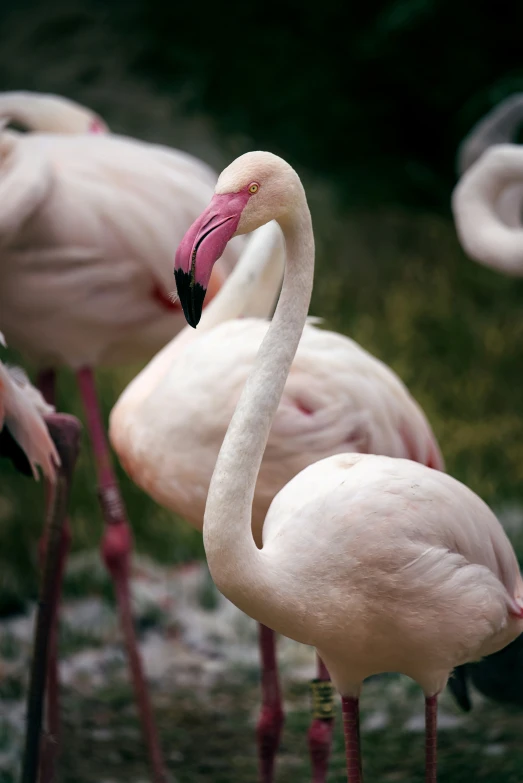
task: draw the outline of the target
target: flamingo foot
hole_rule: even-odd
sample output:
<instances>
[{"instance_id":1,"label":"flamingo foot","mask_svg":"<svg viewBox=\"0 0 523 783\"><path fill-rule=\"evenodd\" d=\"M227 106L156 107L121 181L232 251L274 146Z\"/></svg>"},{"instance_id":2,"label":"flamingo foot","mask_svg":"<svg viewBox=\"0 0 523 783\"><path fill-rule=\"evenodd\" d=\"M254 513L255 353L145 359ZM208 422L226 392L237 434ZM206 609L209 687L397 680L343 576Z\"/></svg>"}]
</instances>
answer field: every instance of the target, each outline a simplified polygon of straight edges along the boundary
<instances>
[{"instance_id":1,"label":"flamingo foot","mask_svg":"<svg viewBox=\"0 0 523 783\"><path fill-rule=\"evenodd\" d=\"M259 640L262 670L262 708L257 727L257 736L259 767L259 776L261 783L272 783L274 779L275 760L279 747L284 720L277 666L276 654L275 635L273 631L265 626L259 624Z\"/></svg>"},{"instance_id":2,"label":"flamingo foot","mask_svg":"<svg viewBox=\"0 0 523 783\"><path fill-rule=\"evenodd\" d=\"M77 372L77 379L83 401L96 462L100 502L105 523L105 531L101 546L102 558L113 580L121 625L127 651L131 676L133 683L143 734L148 751L152 773L153 783L167 783L167 774L162 755L158 735L137 642L132 614L129 584L132 543L132 535L116 478L112 466L95 387L93 373L90 368L83 368Z\"/></svg>"},{"instance_id":3,"label":"flamingo foot","mask_svg":"<svg viewBox=\"0 0 523 783\"><path fill-rule=\"evenodd\" d=\"M329 673L321 658L317 655L317 667L318 671L317 678L311 682L312 702L312 714L313 718L308 733L308 741L312 770L312 783L325 783L327 775L332 739L334 719L334 693Z\"/></svg>"},{"instance_id":4,"label":"flamingo foot","mask_svg":"<svg viewBox=\"0 0 523 783\"><path fill-rule=\"evenodd\" d=\"M426 770L426 783L437 783L437 695L433 695L425 698L425 726L426 738L425 742Z\"/></svg>"},{"instance_id":5,"label":"flamingo foot","mask_svg":"<svg viewBox=\"0 0 523 783\"><path fill-rule=\"evenodd\" d=\"M78 453L81 426L78 420L69 415L54 414L45 419L61 460L56 485L48 488L46 530L43 536L48 545L41 548L45 555L33 650L28 698L26 740L23 760L22 783L36 783L40 764L40 783L49 783L53 779L58 749L59 712L57 666L57 619L62 580L71 538L66 512L72 476ZM48 734L41 746L41 731L46 684L49 689L48 714Z\"/></svg>"},{"instance_id":6,"label":"flamingo foot","mask_svg":"<svg viewBox=\"0 0 523 783\"><path fill-rule=\"evenodd\" d=\"M359 720L359 699L352 697L342 697L342 706L347 768L347 775L348 783L362 783L363 778L362 773L360 743Z\"/></svg>"}]
</instances>

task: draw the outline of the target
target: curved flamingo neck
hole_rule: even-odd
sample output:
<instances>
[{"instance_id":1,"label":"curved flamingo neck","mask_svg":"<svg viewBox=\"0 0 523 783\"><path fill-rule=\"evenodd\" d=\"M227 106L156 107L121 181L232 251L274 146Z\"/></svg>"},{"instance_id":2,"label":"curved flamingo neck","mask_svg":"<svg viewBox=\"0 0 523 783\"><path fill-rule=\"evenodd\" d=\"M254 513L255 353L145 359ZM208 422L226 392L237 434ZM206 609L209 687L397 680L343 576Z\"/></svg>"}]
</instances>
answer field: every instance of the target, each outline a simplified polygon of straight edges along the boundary
<instances>
[{"instance_id":1,"label":"curved flamingo neck","mask_svg":"<svg viewBox=\"0 0 523 783\"><path fill-rule=\"evenodd\" d=\"M461 144L458 153L458 174L462 175L491 145L513 142L518 128L523 122L523 93L519 93L504 101L477 123Z\"/></svg>"},{"instance_id":2,"label":"curved flamingo neck","mask_svg":"<svg viewBox=\"0 0 523 783\"><path fill-rule=\"evenodd\" d=\"M162 377L168 372L174 360L185 347L200 337L203 332L207 332L224 322L241 316L250 317L269 317L281 283L284 265L284 247L280 229L273 221L254 232L235 267L217 294L203 312L197 331L187 326L166 345L157 354L131 382L122 393L111 414L111 421L116 421L120 410L129 406L133 409L140 405L160 382Z\"/></svg>"},{"instance_id":3,"label":"curved flamingo neck","mask_svg":"<svg viewBox=\"0 0 523 783\"><path fill-rule=\"evenodd\" d=\"M520 205L520 199L523 194L521 187L523 180L523 149L515 145L498 145L487 152L475 166L460 180L453 194L452 203L458 236L466 253L476 260L510 274L523 274L523 229L519 220L516 227L507 224L500 214L500 203L505 195L518 199L518 205L513 205L514 209Z\"/></svg>"},{"instance_id":4,"label":"curved flamingo neck","mask_svg":"<svg viewBox=\"0 0 523 783\"><path fill-rule=\"evenodd\" d=\"M280 298L270 327L260 347L255 364L248 378L225 437L210 485L204 519L204 542L208 563L213 579L222 593L256 620L277 629L279 622L295 611L291 595L283 602L276 599L273 606L269 600L278 593L276 586L277 577L271 573L271 564L255 544L251 529L254 490L272 422L280 401L292 362L298 346L306 319L312 290L314 267L314 242L310 212L302 189L292 217L288 221L280 223L286 243L286 267Z\"/></svg>"},{"instance_id":5,"label":"curved flamingo neck","mask_svg":"<svg viewBox=\"0 0 523 783\"><path fill-rule=\"evenodd\" d=\"M238 262L223 286L210 304L204 310L197 332L209 331L223 322L241 317L267 317L271 314L282 280L284 265L284 248L280 229L274 220L253 232ZM194 330L187 328L194 334Z\"/></svg>"}]
</instances>

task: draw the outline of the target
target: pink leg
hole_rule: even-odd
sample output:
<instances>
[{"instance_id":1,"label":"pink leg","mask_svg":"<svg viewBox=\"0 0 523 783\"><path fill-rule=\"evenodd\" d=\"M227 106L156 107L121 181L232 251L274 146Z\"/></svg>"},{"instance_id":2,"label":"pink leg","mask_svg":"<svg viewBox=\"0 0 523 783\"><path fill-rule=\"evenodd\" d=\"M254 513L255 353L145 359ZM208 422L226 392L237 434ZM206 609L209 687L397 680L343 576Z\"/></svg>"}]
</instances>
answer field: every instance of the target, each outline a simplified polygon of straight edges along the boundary
<instances>
[{"instance_id":1,"label":"pink leg","mask_svg":"<svg viewBox=\"0 0 523 783\"><path fill-rule=\"evenodd\" d=\"M257 729L258 752L259 758L259 774L261 783L272 783L274 776L275 757L279 747L284 720L277 666L275 636L274 632L266 626L259 624L259 639L261 658L262 680L262 707Z\"/></svg>"},{"instance_id":2,"label":"pink leg","mask_svg":"<svg viewBox=\"0 0 523 783\"><path fill-rule=\"evenodd\" d=\"M51 594L51 623L48 646L47 687L47 725L42 744L41 753L40 783L53 783L59 751L60 717L58 666L58 630L59 608L66 563L71 543L71 532L69 519L65 518L60 536L58 560L54 576L53 590ZM45 533L41 540L43 550L42 559L44 561L47 547L47 537ZM44 567L42 563L42 571Z\"/></svg>"},{"instance_id":3,"label":"pink leg","mask_svg":"<svg viewBox=\"0 0 523 783\"><path fill-rule=\"evenodd\" d=\"M51 783L54 777L59 748L60 719L58 665L58 630L59 606L66 563L71 541L71 533L69 521L66 517L61 530L54 584L50 599L50 625L48 641L47 678L46 731L42 742L40 768L40 783ZM37 384L45 399L49 404L56 405L56 373L52 368L39 373ZM49 537L48 523L50 510L55 500L53 496L52 488L47 481L45 485L46 503L46 525L39 543L39 551L40 567L43 573L46 556L47 541Z\"/></svg>"},{"instance_id":4,"label":"pink leg","mask_svg":"<svg viewBox=\"0 0 523 783\"><path fill-rule=\"evenodd\" d=\"M342 705L344 732L345 740L348 783L362 783L362 774L360 744L359 721L359 699L351 697L342 697Z\"/></svg>"},{"instance_id":5,"label":"pink leg","mask_svg":"<svg viewBox=\"0 0 523 783\"><path fill-rule=\"evenodd\" d=\"M437 783L437 695L433 695L425 698L426 746L426 783Z\"/></svg>"},{"instance_id":6,"label":"pink leg","mask_svg":"<svg viewBox=\"0 0 523 783\"><path fill-rule=\"evenodd\" d=\"M47 418L47 424L61 459L61 466L58 472L57 483L52 492L48 489L47 495L48 505L44 538L46 542L41 563L43 574L41 584L28 696L27 724L22 779L23 783L47 783L53 780L58 748L57 734L59 718L57 692L57 609L66 554L71 538L64 529L66 522L66 511L73 471L78 452L81 427L79 421L72 416L53 414ZM48 699L48 727L41 743L41 732L46 686L54 689L54 700Z\"/></svg>"},{"instance_id":7,"label":"pink leg","mask_svg":"<svg viewBox=\"0 0 523 783\"><path fill-rule=\"evenodd\" d=\"M93 373L90 368L86 367L77 371L77 378L86 414L88 427L95 457L98 481L99 496L106 527L101 549L103 559L113 580L129 662L142 728L150 759L154 783L165 783L167 778L150 701L138 648L132 616L129 583L132 536L117 481L112 466L96 392Z\"/></svg>"},{"instance_id":8,"label":"pink leg","mask_svg":"<svg viewBox=\"0 0 523 783\"><path fill-rule=\"evenodd\" d=\"M334 719L334 706L333 689L328 671L321 658L317 655L317 664L318 674L316 679L311 682L312 698L313 702L312 709L313 719L309 729L308 740L312 769L312 783L325 783L327 774L332 738Z\"/></svg>"}]
</instances>

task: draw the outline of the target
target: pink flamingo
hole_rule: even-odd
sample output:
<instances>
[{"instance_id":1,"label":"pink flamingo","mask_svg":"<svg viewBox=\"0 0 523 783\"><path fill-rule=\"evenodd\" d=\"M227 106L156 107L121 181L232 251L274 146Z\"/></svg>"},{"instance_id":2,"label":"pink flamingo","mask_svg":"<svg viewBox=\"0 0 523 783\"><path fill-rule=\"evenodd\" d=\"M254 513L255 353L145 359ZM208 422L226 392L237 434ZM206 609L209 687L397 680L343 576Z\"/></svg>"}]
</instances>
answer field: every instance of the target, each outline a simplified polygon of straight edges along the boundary
<instances>
[{"instance_id":1,"label":"pink flamingo","mask_svg":"<svg viewBox=\"0 0 523 783\"><path fill-rule=\"evenodd\" d=\"M266 299L266 316L272 311L283 273L283 249L280 230L273 223L258 230L228 280L204 314L198 332L188 328L171 341L129 385L111 412L109 433L112 445L129 476L156 501L187 519L197 529L202 530L206 497L219 450L243 387L269 327L268 320L251 317L253 302L260 304L260 288ZM330 455L350 451L410 458L442 470L443 460L428 421L399 378L390 369L347 337L317 328L308 319L270 431L254 493L252 519L254 541L261 547L263 523L273 499L295 475L311 464ZM284 721L273 631L261 625L260 630L263 705L257 730L261 781L273 781L275 760ZM313 683L313 720L308 733L314 783L323 783L326 777L333 723L332 689L326 668L319 658L317 679Z\"/></svg>"},{"instance_id":2,"label":"pink flamingo","mask_svg":"<svg viewBox=\"0 0 523 783\"><path fill-rule=\"evenodd\" d=\"M523 93L515 93L499 103L477 122L460 144L457 155L457 172L460 177L474 164L489 147L500 144L516 142L517 133L523 123Z\"/></svg>"},{"instance_id":3,"label":"pink flamingo","mask_svg":"<svg viewBox=\"0 0 523 783\"><path fill-rule=\"evenodd\" d=\"M458 238L467 255L485 265L512 276L523 276L523 253L521 209L523 198L523 146L510 144L498 144L489 148L461 177L452 194L452 206Z\"/></svg>"},{"instance_id":4,"label":"pink flamingo","mask_svg":"<svg viewBox=\"0 0 523 783\"><path fill-rule=\"evenodd\" d=\"M2 327L10 343L43 369L39 380L48 402L54 399L55 373L46 369L67 366L75 370L96 459L99 495L106 526L101 555L113 578L144 735L147 743L155 783L164 783L165 772L133 626L128 583L132 537L112 465L95 388L93 367L147 359L163 346L184 324L180 306L171 300L172 277L169 271L171 248L211 196L217 175L205 164L184 152L99 132L105 129L98 117L84 109L85 132L81 134L81 113L59 99L24 94L19 102L11 94L0 107L2 115L33 126L53 127L55 133L0 133L0 195L4 206L0 220L0 307ZM49 703L51 734L57 732L56 668L50 655ZM242 241L226 256L210 287L217 292L226 272L235 264ZM68 551L70 532L67 523L62 530L64 560ZM68 135L56 132L60 127L74 131Z\"/></svg>"},{"instance_id":5,"label":"pink flamingo","mask_svg":"<svg viewBox=\"0 0 523 783\"><path fill-rule=\"evenodd\" d=\"M212 266L232 236L249 232L275 218L286 237L286 270L278 305L242 392L218 456L205 506L203 537L209 568L218 589L245 613L274 630L316 648L342 697L349 782L358 783L362 780L359 744L358 703L362 682L371 675L389 671L404 673L420 684L426 696L426 782L435 783L437 694L444 688L453 667L503 648L523 630L523 584L513 549L496 517L474 493L450 476L410 460L371 455L340 453L313 463L296 475L273 499L263 525L261 548L253 537L253 499L271 429L303 333L312 289L314 266L314 235L306 198L299 176L284 160L264 151L244 154L221 173L212 202L187 233L177 251L175 266L179 294L190 325L197 326ZM200 381L192 388L195 396L201 393ZM169 453L170 443L164 445L164 460Z\"/></svg>"},{"instance_id":6,"label":"pink flamingo","mask_svg":"<svg viewBox=\"0 0 523 783\"><path fill-rule=\"evenodd\" d=\"M458 150L457 161L458 174L463 178L465 195L463 199L468 202L469 185L467 185L469 178L464 176L469 169L475 169L474 165L490 147L517 142L517 133L523 123L523 93L516 93L495 106L492 110L475 125L462 142ZM495 210L505 225L514 228L520 227L522 219L523 187L519 181L506 186L495 196ZM458 195L455 197L462 201L462 197ZM474 173L472 181L474 184Z\"/></svg>"}]
</instances>

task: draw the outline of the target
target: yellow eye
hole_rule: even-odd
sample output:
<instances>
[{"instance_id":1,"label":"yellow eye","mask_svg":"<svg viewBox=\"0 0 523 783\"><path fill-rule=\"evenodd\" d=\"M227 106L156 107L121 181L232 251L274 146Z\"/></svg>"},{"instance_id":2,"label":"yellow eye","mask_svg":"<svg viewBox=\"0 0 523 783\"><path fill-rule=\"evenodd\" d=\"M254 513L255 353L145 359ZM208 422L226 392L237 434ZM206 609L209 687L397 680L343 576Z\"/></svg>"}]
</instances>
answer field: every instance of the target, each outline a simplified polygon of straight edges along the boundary
<instances>
[{"instance_id":1,"label":"yellow eye","mask_svg":"<svg viewBox=\"0 0 523 783\"><path fill-rule=\"evenodd\" d=\"M259 184L255 183L251 183L249 186L248 191L249 189L249 193L254 194L259 190Z\"/></svg>"}]
</instances>

